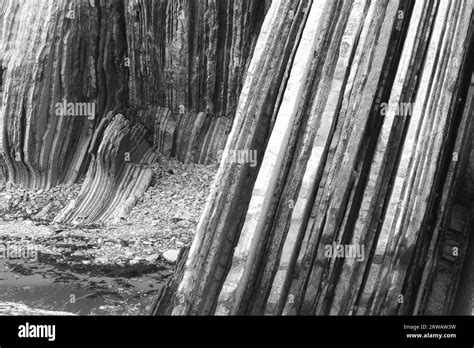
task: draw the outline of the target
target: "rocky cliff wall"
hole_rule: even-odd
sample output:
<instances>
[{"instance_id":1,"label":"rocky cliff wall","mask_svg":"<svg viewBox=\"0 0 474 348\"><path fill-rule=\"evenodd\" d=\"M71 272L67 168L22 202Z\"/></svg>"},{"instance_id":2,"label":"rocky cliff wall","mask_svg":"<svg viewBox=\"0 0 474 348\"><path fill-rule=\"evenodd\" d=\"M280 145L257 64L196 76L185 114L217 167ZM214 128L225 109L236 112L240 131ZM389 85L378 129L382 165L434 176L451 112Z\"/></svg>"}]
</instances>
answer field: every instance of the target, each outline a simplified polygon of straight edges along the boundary
<instances>
[{"instance_id":1,"label":"rocky cliff wall","mask_svg":"<svg viewBox=\"0 0 474 348\"><path fill-rule=\"evenodd\" d=\"M184 162L211 163L218 159L217 152L223 148L231 127L241 89L268 2L255 0L247 1L222 0L204 1L165 1L131 0L126 2L127 35L130 71L130 97L131 105L148 114L147 128L156 135L158 149L165 154L175 156Z\"/></svg>"},{"instance_id":2,"label":"rocky cliff wall","mask_svg":"<svg viewBox=\"0 0 474 348\"><path fill-rule=\"evenodd\" d=\"M234 125L225 149L219 170L192 245L167 290L160 295L154 312L171 314L267 314L310 315L450 314L458 300L458 287L470 237L473 194L465 174L472 147L473 89L471 78L473 70L473 1L406 1L402 0L306 1L275 0L268 11L241 96ZM235 161L234 151L256 151L258 159L257 167ZM282 79L275 79L275 70L286 72ZM279 98L269 98L275 90ZM287 55L290 59L272 60ZM471 283L467 292L474 293ZM297 34L290 40L292 30Z\"/></svg>"},{"instance_id":3,"label":"rocky cliff wall","mask_svg":"<svg viewBox=\"0 0 474 348\"><path fill-rule=\"evenodd\" d=\"M73 183L84 171L88 162L88 148L95 129L105 114L126 107L128 96L128 73L122 63L127 51L122 3L115 1L103 1L100 6L93 1L30 1L4 0L2 4L0 63L4 70L2 82L2 103L0 111L0 167L1 179L29 188L47 188L60 183ZM61 113L59 105L71 106L70 113Z\"/></svg>"},{"instance_id":4,"label":"rocky cliff wall","mask_svg":"<svg viewBox=\"0 0 474 348\"><path fill-rule=\"evenodd\" d=\"M189 162L210 163L220 159L220 167L190 249L183 256L170 286L161 293L154 313L203 314L447 314L466 307L462 294L473 294L473 284L461 276L472 272L472 260L466 257L472 249L472 202L473 36L473 0L361 0L341 1L319 0L159 0L20 1L1 0L0 64L2 69L0 123L0 181L29 188L47 188L60 183L73 183L86 172L86 179L79 195L56 217L57 222L106 222L125 215L149 184L151 175L147 165L161 152Z\"/></svg>"},{"instance_id":5,"label":"rocky cliff wall","mask_svg":"<svg viewBox=\"0 0 474 348\"><path fill-rule=\"evenodd\" d=\"M129 209L148 186L151 176L146 167L159 151L187 162L215 163L224 146L232 124L239 94L268 3L261 1L125 0L37 1L2 0L0 53L2 102L0 112L0 181L32 189L49 188L58 184L75 182L87 171L87 179L81 195L56 220L64 222L82 221L93 222L119 216ZM111 119L120 114L131 132L126 141L106 135L122 127ZM99 193L106 195L97 200L95 196ZM117 161L113 167L104 164Z\"/></svg>"}]
</instances>

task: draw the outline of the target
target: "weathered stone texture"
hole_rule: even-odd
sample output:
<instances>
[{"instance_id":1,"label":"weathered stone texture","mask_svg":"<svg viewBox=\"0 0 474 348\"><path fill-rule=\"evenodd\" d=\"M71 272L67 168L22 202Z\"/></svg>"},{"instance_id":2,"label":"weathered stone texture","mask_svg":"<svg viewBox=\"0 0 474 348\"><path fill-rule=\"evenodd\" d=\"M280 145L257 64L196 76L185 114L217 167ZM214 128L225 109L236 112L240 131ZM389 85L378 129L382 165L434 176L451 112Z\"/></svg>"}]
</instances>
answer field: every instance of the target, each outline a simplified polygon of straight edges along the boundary
<instances>
[{"instance_id":1,"label":"weathered stone texture","mask_svg":"<svg viewBox=\"0 0 474 348\"><path fill-rule=\"evenodd\" d=\"M473 192L465 178L472 146L473 86L469 85L473 69L473 1L405 1L401 0L307 1L275 0L268 11L240 98L237 114L216 179L179 281L175 279L171 306L159 305L154 313L191 314L266 314L311 315L450 314L455 306L459 287L474 295L472 284L459 284L461 272L473 272L464 261L470 239ZM258 150L259 165L255 168L227 161L235 149ZM328 245L354 246L365 252L361 257L328 254ZM274 78L278 71L286 71L282 79ZM254 140L262 137L266 140L258 143ZM270 97L277 90L278 98ZM297 33L290 41L292 30Z\"/></svg>"},{"instance_id":2,"label":"weathered stone texture","mask_svg":"<svg viewBox=\"0 0 474 348\"><path fill-rule=\"evenodd\" d=\"M158 107L155 118L160 128L148 127L152 132L166 128L171 136L167 138L157 136L161 141L156 144L159 150L187 162L209 163L217 161L217 152L223 148L232 123L241 89L265 11L265 2L258 0L218 0L202 1L180 0L126 0L127 34L130 71L130 97L131 105L149 112ZM161 109L167 108L168 112Z\"/></svg>"},{"instance_id":3,"label":"weathered stone texture","mask_svg":"<svg viewBox=\"0 0 474 348\"><path fill-rule=\"evenodd\" d=\"M128 73L122 64L126 51L125 29L123 17L123 4L116 1L31 1L3 0L0 63L4 70L2 102L0 113L0 144L2 181L8 181L30 188L48 188L56 184L75 182L87 165L87 149L95 128L107 112L126 107L128 95L127 87ZM64 101L71 103L93 103L96 117L92 119L82 116L57 116L56 104Z\"/></svg>"},{"instance_id":4,"label":"weathered stone texture","mask_svg":"<svg viewBox=\"0 0 474 348\"><path fill-rule=\"evenodd\" d=\"M71 204L56 220L70 222L78 219L84 222L107 221L118 212L124 213L150 183L150 172L143 176L143 170L124 161L123 152L144 151L135 155L136 164L141 166L156 157L148 153L152 149L188 162L215 163L226 142L233 120L240 91L265 12L268 4L264 1L125 0L37 1L2 0L0 54L2 101L0 112L0 181L37 189L76 182L87 170L87 178L77 205ZM105 129L110 117L122 113L131 123L123 119L132 135L128 141L103 137L119 127L113 122ZM94 109L94 118L78 114L78 109L72 108L74 115L58 115L57 103ZM119 145L122 151L111 151ZM104 196L91 198L99 193Z\"/></svg>"}]
</instances>

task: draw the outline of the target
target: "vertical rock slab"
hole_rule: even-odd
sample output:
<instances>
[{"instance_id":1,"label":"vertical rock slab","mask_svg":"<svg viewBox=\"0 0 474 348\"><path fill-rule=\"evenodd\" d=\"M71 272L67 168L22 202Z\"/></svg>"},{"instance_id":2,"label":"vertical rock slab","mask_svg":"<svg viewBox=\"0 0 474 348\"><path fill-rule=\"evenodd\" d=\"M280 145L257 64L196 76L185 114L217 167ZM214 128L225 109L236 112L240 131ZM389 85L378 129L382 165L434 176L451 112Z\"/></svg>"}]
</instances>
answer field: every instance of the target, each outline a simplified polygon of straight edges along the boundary
<instances>
[{"instance_id":1,"label":"vertical rock slab","mask_svg":"<svg viewBox=\"0 0 474 348\"><path fill-rule=\"evenodd\" d=\"M368 277L368 281L361 299L362 302L358 309L358 313L375 314L383 311L389 313L399 305L398 299L403 285L403 281L421 228L421 223L428 209L427 205L431 195L443 142L446 135L449 108L452 102L452 93L460 72L460 60L465 52L465 47L456 43L466 39L472 10L472 3L461 1L453 3L445 1L440 1L425 65L414 107L413 115L410 121L390 199L390 203L386 211L375 253L383 257L372 264Z\"/></svg>"},{"instance_id":2,"label":"vertical rock slab","mask_svg":"<svg viewBox=\"0 0 474 348\"><path fill-rule=\"evenodd\" d=\"M268 11L240 99L236 118L222 158L220 168L182 272L182 280L176 277L161 308L172 314L295 314L448 314L453 307L466 250L470 209L469 198L457 195L472 145L469 140L471 104L467 90L472 69L473 1L407 1L403 0L330 2L302 1L292 6L281 0L273 2ZM235 150L258 149L259 162L254 172L229 163ZM270 84L266 78L278 71L283 72L283 78ZM454 151L459 154L459 165L450 161ZM271 87L275 92L272 98L261 96ZM460 247L456 259L449 255L453 247ZM281 29L285 20L291 23L287 31ZM290 59L273 60L277 53ZM293 38L291 46L282 35ZM254 75L259 64L263 67L258 75ZM263 139L254 147L256 137Z\"/></svg>"},{"instance_id":3,"label":"vertical rock slab","mask_svg":"<svg viewBox=\"0 0 474 348\"><path fill-rule=\"evenodd\" d=\"M231 134L222 155L222 164L218 172L202 217L198 225L195 239L191 247L184 269L183 279L174 297L179 305L172 310L174 314L213 313L216 304L215 299L220 289L232 255L232 250L242 224L250 197L251 189L256 178L258 167L253 168L248 164L239 164L232 160L232 155L237 151L256 150L257 154L264 149L266 135L269 131L271 116L278 107L267 108L280 102L280 95L288 77L285 73L288 62L294 58L295 51L306 17L309 1L298 2L279 0L272 3L265 20L261 32L240 98L235 120Z\"/></svg>"},{"instance_id":4,"label":"vertical rock slab","mask_svg":"<svg viewBox=\"0 0 474 348\"><path fill-rule=\"evenodd\" d=\"M311 75L312 62L318 42L322 41L320 34L324 31L323 18L327 13L327 2L319 1L312 4L307 20L307 24L302 34L295 56L293 65L271 135L265 151L265 155L254 186L245 221L241 231L239 242L234 252L232 264L220 294L216 314L222 315L229 314L237 314L243 297L250 278L259 265L256 260L258 251L263 237L265 223L271 200L274 196L278 177L280 173L293 124L301 114L300 106L304 101L309 90L308 86L310 82L306 77Z\"/></svg>"},{"instance_id":5,"label":"vertical rock slab","mask_svg":"<svg viewBox=\"0 0 474 348\"><path fill-rule=\"evenodd\" d=\"M471 314L472 306L466 309L466 303L457 298L464 293L472 299L473 290L472 283L464 283L470 276L472 269L469 259L470 247L473 241L471 234L473 223L472 219L474 191L472 185L472 166L473 162L472 143L472 133L474 125L472 119L474 112L474 73L470 82L470 88L465 98L466 102L463 109L460 102L457 107L457 112L461 114L461 120L452 152L445 154L448 158L447 179L439 191L439 198L440 202L431 224L432 234L428 236L430 240L423 255L423 262L419 261L422 274L418 287L412 286L407 286L405 292L409 294L416 291L416 301L414 311L421 314L430 315L438 313L451 313L455 306L455 300L459 301L457 311L461 305L463 312L453 314ZM474 51L471 48L471 56ZM469 67L465 67L469 73ZM464 75L468 77L468 72Z\"/></svg>"}]
</instances>

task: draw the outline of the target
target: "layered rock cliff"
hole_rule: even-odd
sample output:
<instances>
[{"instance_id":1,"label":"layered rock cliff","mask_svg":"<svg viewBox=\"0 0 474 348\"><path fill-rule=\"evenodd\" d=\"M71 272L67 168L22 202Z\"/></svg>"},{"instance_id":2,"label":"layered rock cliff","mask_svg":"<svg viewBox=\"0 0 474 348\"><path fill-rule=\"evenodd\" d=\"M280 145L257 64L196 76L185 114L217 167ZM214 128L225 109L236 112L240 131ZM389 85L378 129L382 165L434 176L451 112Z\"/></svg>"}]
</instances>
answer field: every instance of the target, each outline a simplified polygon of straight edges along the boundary
<instances>
[{"instance_id":1,"label":"layered rock cliff","mask_svg":"<svg viewBox=\"0 0 474 348\"><path fill-rule=\"evenodd\" d=\"M0 64L1 68L0 151L0 182L32 189L46 188L86 177L80 194L56 217L56 222L77 223L107 222L124 217L148 186L152 176L148 167L161 153L186 162L221 164L190 249L184 250L173 278L157 299L153 314L465 314L473 310L472 257L473 176L472 123L474 105L473 48L473 0L272 0L96 0L66 1L0 0Z\"/></svg>"},{"instance_id":2,"label":"layered rock cliff","mask_svg":"<svg viewBox=\"0 0 474 348\"><path fill-rule=\"evenodd\" d=\"M265 12L269 2L253 0L249 1L221 0L204 1L172 0L165 1L129 0L126 5L127 39L129 56L127 63L130 67L130 104L139 110L140 118L145 120L148 128L154 135L156 148L164 154L174 156L183 161L201 163L211 163L217 160L219 150L223 149L232 124L241 88Z\"/></svg>"},{"instance_id":3,"label":"layered rock cliff","mask_svg":"<svg viewBox=\"0 0 474 348\"><path fill-rule=\"evenodd\" d=\"M236 117L213 188L197 229L197 234L187 256L183 257L174 278L155 304L154 314L301 314L305 315L422 314L451 314L456 306L471 313L472 301L463 302L459 295L462 290L473 295L473 283L460 282L463 266L465 275L473 271L464 261L471 241L473 200L471 169L473 98L473 1L376 1L274 0L267 14L240 98ZM258 151L258 168L230 160L234 151Z\"/></svg>"},{"instance_id":4,"label":"layered rock cliff","mask_svg":"<svg viewBox=\"0 0 474 348\"><path fill-rule=\"evenodd\" d=\"M71 184L87 171L87 179L80 196L55 220L59 222L100 222L119 217L127 211L148 186L151 175L146 166L154 160L158 151L188 162L215 163L230 130L240 90L267 5L264 1L132 1L102 0L34 1L2 0L0 58L2 69L2 84L0 181L35 189L46 188L62 183ZM117 114L126 114L130 135L110 135L121 131L122 126L109 120Z\"/></svg>"}]
</instances>

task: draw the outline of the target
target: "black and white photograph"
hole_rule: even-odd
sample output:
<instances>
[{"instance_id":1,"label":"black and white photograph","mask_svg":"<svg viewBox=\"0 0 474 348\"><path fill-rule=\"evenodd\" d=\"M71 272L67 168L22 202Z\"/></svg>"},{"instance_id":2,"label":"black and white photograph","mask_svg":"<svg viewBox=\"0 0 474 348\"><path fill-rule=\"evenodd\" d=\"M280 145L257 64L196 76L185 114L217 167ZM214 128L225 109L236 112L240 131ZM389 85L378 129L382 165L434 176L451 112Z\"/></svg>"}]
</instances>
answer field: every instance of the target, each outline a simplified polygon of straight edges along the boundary
<instances>
[{"instance_id":1,"label":"black and white photograph","mask_svg":"<svg viewBox=\"0 0 474 348\"><path fill-rule=\"evenodd\" d=\"M278 342L277 333L291 326L307 344L317 343L316 333L329 336L329 326L350 327L359 342L387 339L392 344L474 344L474 0L0 0L0 346L95 342L83 332L99 332L104 340L115 332L117 342L149 337L149 344L161 343L158 333L175 332L171 343L193 343L190 331L211 330L244 344L247 330L266 336L261 342ZM349 343L350 333L324 339ZM211 334L199 343L220 342Z\"/></svg>"}]
</instances>

